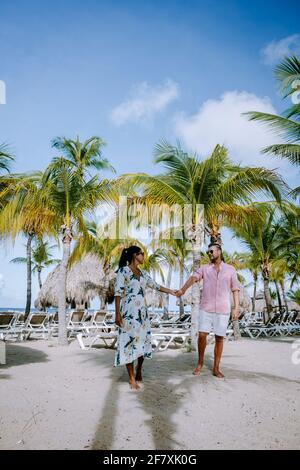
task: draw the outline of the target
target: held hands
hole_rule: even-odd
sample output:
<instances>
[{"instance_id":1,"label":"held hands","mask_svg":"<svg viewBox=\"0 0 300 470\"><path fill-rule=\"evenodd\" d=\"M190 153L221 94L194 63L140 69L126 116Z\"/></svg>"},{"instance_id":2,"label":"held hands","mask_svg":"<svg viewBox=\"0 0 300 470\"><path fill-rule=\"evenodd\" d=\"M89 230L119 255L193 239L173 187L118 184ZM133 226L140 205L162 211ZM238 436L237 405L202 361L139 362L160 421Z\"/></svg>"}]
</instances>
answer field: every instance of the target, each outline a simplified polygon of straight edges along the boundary
<instances>
[{"instance_id":1,"label":"held hands","mask_svg":"<svg viewBox=\"0 0 300 470\"><path fill-rule=\"evenodd\" d=\"M178 289L180 290L175 291L175 294L177 298L181 297L184 293L182 289Z\"/></svg>"}]
</instances>

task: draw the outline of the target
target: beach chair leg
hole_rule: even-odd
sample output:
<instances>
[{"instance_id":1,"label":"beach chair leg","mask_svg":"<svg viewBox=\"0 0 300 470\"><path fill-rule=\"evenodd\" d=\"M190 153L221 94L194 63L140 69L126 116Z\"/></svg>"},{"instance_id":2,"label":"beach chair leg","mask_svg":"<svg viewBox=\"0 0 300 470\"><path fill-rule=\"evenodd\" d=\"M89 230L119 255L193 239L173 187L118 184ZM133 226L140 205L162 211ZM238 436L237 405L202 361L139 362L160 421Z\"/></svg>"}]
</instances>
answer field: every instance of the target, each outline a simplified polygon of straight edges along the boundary
<instances>
[{"instance_id":1,"label":"beach chair leg","mask_svg":"<svg viewBox=\"0 0 300 470\"><path fill-rule=\"evenodd\" d=\"M6 363L6 346L4 341L0 339L0 364L5 365Z\"/></svg>"},{"instance_id":2,"label":"beach chair leg","mask_svg":"<svg viewBox=\"0 0 300 470\"><path fill-rule=\"evenodd\" d=\"M80 333L77 335L77 339L81 349L85 350L87 349L83 342L82 335L82 333Z\"/></svg>"},{"instance_id":3,"label":"beach chair leg","mask_svg":"<svg viewBox=\"0 0 300 470\"><path fill-rule=\"evenodd\" d=\"M164 351L167 350L167 349L172 341L172 337L169 337L169 339L166 339L166 343L163 347L162 345L164 340L161 341L161 346L159 348L160 351Z\"/></svg>"}]
</instances>

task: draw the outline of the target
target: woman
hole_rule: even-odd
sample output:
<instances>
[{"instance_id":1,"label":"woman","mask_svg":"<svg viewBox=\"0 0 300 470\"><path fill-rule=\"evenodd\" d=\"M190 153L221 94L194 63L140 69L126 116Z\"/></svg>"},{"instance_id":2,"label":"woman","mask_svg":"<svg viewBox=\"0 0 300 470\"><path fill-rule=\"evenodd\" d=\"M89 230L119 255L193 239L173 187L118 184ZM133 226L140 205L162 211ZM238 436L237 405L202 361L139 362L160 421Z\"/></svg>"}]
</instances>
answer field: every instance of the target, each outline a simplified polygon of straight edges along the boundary
<instances>
[{"instance_id":1,"label":"woman","mask_svg":"<svg viewBox=\"0 0 300 470\"><path fill-rule=\"evenodd\" d=\"M142 380L142 368L144 357L151 358L152 354L150 321L145 302L145 290L147 286L165 293L176 295L174 291L159 285L143 270L137 267L144 262L144 253L138 246L131 246L122 251L117 274L115 290L116 320L115 321L119 328L117 349L115 359L115 366L126 364L129 377L130 386L134 391L140 388L137 382ZM134 360L138 359L136 374L134 374Z\"/></svg>"}]
</instances>

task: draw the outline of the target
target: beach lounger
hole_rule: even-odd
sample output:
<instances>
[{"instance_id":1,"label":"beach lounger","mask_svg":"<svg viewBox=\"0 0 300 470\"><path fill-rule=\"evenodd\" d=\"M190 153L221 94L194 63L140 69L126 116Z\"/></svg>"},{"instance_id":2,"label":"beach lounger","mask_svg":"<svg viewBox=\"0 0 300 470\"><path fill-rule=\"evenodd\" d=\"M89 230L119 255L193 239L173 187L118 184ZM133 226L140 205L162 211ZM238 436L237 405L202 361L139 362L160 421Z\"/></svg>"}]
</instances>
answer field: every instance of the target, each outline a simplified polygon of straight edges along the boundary
<instances>
[{"instance_id":1,"label":"beach lounger","mask_svg":"<svg viewBox=\"0 0 300 470\"><path fill-rule=\"evenodd\" d=\"M151 326L154 327L159 328L163 327L164 328L176 328L176 329L180 328L189 329L191 325L191 316L190 314L186 314L181 317L176 318L176 320L173 319L168 321L164 321L160 320L159 322L153 320Z\"/></svg>"},{"instance_id":2,"label":"beach lounger","mask_svg":"<svg viewBox=\"0 0 300 470\"><path fill-rule=\"evenodd\" d=\"M15 325L17 316L18 315L13 312L2 312L0 315L0 340L4 340L10 336L22 335L21 334L22 329L16 327Z\"/></svg>"},{"instance_id":3,"label":"beach lounger","mask_svg":"<svg viewBox=\"0 0 300 470\"><path fill-rule=\"evenodd\" d=\"M69 320L67 326L67 332L69 337L76 335L80 332L85 328L84 320L85 312L84 310L80 310L76 311L75 309L70 315Z\"/></svg>"},{"instance_id":4,"label":"beach lounger","mask_svg":"<svg viewBox=\"0 0 300 470\"><path fill-rule=\"evenodd\" d=\"M76 337L80 346L82 350L87 350L91 349L94 344L99 341L105 345L105 347L112 349L114 348L117 340L117 332L115 328L111 327L109 333L106 326L102 329L98 326L97 329L93 328L77 334Z\"/></svg>"},{"instance_id":5,"label":"beach lounger","mask_svg":"<svg viewBox=\"0 0 300 470\"><path fill-rule=\"evenodd\" d=\"M98 326L101 330L104 327L108 327L108 324L106 323L107 315L108 315L106 310L98 310L100 311L96 311L93 316L91 322L93 327L98 328Z\"/></svg>"},{"instance_id":6,"label":"beach lounger","mask_svg":"<svg viewBox=\"0 0 300 470\"><path fill-rule=\"evenodd\" d=\"M154 351L156 350L163 351L167 350L172 343L176 347L184 347L187 343L190 337L190 331L161 328L162 329L152 329L151 338L152 336L152 347Z\"/></svg>"},{"instance_id":7,"label":"beach lounger","mask_svg":"<svg viewBox=\"0 0 300 470\"><path fill-rule=\"evenodd\" d=\"M50 330L46 327L47 315L46 313L33 313L28 316L28 317L25 323L24 327L21 327L22 331L22 339L27 340L30 336L34 334L35 335L42 336L43 339L48 339L49 331Z\"/></svg>"},{"instance_id":8,"label":"beach lounger","mask_svg":"<svg viewBox=\"0 0 300 470\"><path fill-rule=\"evenodd\" d=\"M258 339L261 335L270 336L276 331L278 332L280 329L280 324L276 322L278 322L282 316L280 313L276 313L266 324L261 324L257 323L249 324L245 327L243 329L243 333L244 333L248 336L249 336L253 339Z\"/></svg>"}]
</instances>

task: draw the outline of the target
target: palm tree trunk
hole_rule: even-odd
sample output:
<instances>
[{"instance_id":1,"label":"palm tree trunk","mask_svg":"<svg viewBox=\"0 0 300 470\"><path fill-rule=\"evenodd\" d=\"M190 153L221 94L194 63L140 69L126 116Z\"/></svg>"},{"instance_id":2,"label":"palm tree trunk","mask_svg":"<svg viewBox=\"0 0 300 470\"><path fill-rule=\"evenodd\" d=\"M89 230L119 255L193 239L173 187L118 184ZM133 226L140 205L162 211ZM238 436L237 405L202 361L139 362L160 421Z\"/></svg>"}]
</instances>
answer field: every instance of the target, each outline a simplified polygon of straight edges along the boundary
<instances>
[{"instance_id":1,"label":"palm tree trunk","mask_svg":"<svg viewBox=\"0 0 300 470\"><path fill-rule=\"evenodd\" d=\"M58 340L59 344L64 346L68 344L67 334L66 315L66 286L67 272L68 262L70 254L71 236L71 232L69 228L65 228L63 234L63 257L60 265L59 276L59 286L58 309L59 324L58 331L59 329Z\"/></svg>"},{"instance_id":2,"label":"palm tree trunk","mask_svg":"<svg viewBox=\"0 0 300 470\"><path fill-rule=\"evenodd\" d=\"M180 260L180 267L179 265L180 273L180 282L179 287L180 289L183 285L184 281L184 260ZM184 313L184 302L181 296L179 299L179 312L180 318L183 317Z\"/></svg>"},{"instance_id":3,"label":"palm tree trunk","mask_svg":"<svg viewBox=\"0 0 300 470\"><path fill-rule=\"evenodd\" d=\"M281 312L282 310L282 303L279 289L278 282L276 281L274 281L278 302L279 311Z\"/></svg>"},{"instance_id":4,"label":"palm tree trunk","mask_svg":"<svg viewBox=\"0 0 300 470\"><path fill-rule=\"evenodd\" d=\"M38 279L40 290L42 287L41 272L43 270L40 268L38 268Z\"/></svg>"},{"instance_id":5,"label":"palm tree trunk","mask_svg":"<svg viewBox=\"0 0 300 470\"><path fill-rule=\"evenodd\" d=\"M197 345L198 329L198 318L200 307L200 294L199 283L197 282L192 285L192 292L191 315L191 342L194 349ZM193 272L199 268L201 263L201 244L193 243L192 247L193 253Z\"/></svg>"},{"instance_id":6,"label":"palm tree trunk","mask_svg":"<svg viewBox=\"0 0 300 470\"><path fill-rule=\"evenodd\" d=\"M280 284L282 293L282 296L284 301L286 312L287 314L289 311L288 304L285 292L284 279L282 280L280 280Z\"/></svg>"},{"instance_id":7,"label":"palm tree trunk","mask_svg":"<svg viewBox=\"0 0 300 470\"><path fill-rule=\"evenodd\" d=\"M273 309L272 300L269 287L269 281L268 276L267 278L263 272L263 277L264 293L267 310L268 316L267 321L270 317L271 319Z\"/></svg>"},{"instance_id":8,"label":"palm tree trunk","mask_svg":"<svg viewBox=\"0 0 300 470\"><path fill-rule=\"evenodd\" d=\"M164 307L164 315L167 316L169 312L169 306L170 296L169 294L165 294ZM166 287L169 288L170 288L172 276L172 267L170 267L169 266L167 279L166 283Z\"/></svg>"},{"instance_id":9,"label":"palm tree trunk","mask_svg":"<svg viewBox=\"0 0 300 470\"><path fill-rule=\"evenodd\" d=\"M253 293L252 302L252 312L255 312L256 306L256 300L257 284L257 275L255 274L253 275L254 279Z\"/></svg>"},{"instance_id":10,"label":"palm tree trunk","mask_svg":"<svg viewBox=\"0 0 300 470\"><path fill-rule=\"evenodd\" d=\"M100 297L100 310L105 310L106 308L105 294L102 294Z\"/></svg>"},{"instance_id":11,"label":"palm tree trunk","mask_svg":"<svg viewBox=\"0 0 300 470\"><path fill-rule=\"evenodd\" d=\"M30 313L31 306L32 286L32 262L31 258L32 254L32 242L34 234L33 232L29 232L28 235L26 250L27 252L27 295L25 311L25 319L27 318Z\"/></svg>"}]
</instances>

